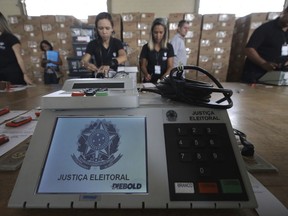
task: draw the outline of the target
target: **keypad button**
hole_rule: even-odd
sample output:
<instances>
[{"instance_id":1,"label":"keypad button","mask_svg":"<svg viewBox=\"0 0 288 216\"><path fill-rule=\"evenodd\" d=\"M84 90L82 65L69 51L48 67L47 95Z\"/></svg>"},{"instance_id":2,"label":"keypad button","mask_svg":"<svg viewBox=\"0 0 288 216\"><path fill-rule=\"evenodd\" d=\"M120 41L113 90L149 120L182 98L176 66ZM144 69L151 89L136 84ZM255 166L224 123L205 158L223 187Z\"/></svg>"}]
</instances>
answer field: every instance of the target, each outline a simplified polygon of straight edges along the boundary
<instances>
[{"instance_id":1,"label":"keypad button","mask_svg":"<svg viewBox=\"0 0 288 216\"><path fill-rule=\"evenodd\" d=\"M217 161L224 161L225 157L224 159L224 154L219 152L212 152L211 156L212 160Z\"/></svg>"},{"instance_id":2,"label":"keypad button","mask_svg":"<svg viewBox=\"0 0 288 216\"><path fill-rule=\"evenodd\" d=\"M202 148L206 146L206 145L203 139L199 138L192 138L191 143L193 147L198 148Z\"/></svg>"},{"instance_id":3,"label":"keypad button","mask_svg":"<svg viewBox=\"0 0 288 216\"><path fill-rule=\"evenodd\" d=\"M177 142L177 143L180 149L181 148L187 148L191 147L191 140L189 139L179 139Z\"/></svg>"},{"instance_id":4,"label":"keypad button","mask_svg":"<svg viewBox=\"0 0 288 216\"><path fill-rule=\"evenodd\" d=\"M179 154L180 160L180 161L185 162L192 162L192 154L189 152L182 152Z\"/></svg>"},{"instance_id":5,"label":"keypad button","mask_svg":"<svg viewBox=\"0 0 288 216\"><path fill-rule=\"evenodd\" d=\"M175 182L174 185L175 189L175 193L178 194L194 194L195 192L194 183L190 182Z\"/></svg>"},{"instance_id":6,"label":"keypad button","mask_svg":"<svg viewBox=\"0 0 288 216\"><path fill-rule=\"evenodd\" d=\"M215 182L199 182L198 185L199 193L219 193L219 189L217 183Z\"/></svg>"},{"instance_id":7,"label":"keypad button","mask_svg":"<svg viewBox=\"0 0 288 216\"><path fill-rule=\"evenodd\" d=\"M210 147L214 147L215 148L220 146L218 140L215 138L210 138L208 141Z\"/></svg>"},{"instance_id":8,"label":"keypad button","mask_svg":"<svg viewBox=\"0 0 288 216\"><path fill-rule=\"evenodd\" d=\"M247 200L241 179L241 175L235 166L237 162L232 158L233 150L225 124L192 123L174 124L169 123L164 125L165 135L165 145L166 149L170 199L174 201L185 201L189 200L214 201L216 197L223 201L230 200L238 201L239 200Z\"/></svg>"},{"instance_id":9,"label":"keypad button","mask_svg":"<svg viewBox=\"0 0 288 216\"><path fill-rule=\"evenodd\" d=\"M200 166L198 170L199 171L199 175L203 177L206 177L211 176L211 168L206 166Z\"/></svg>"},{"instance_id":10,"label":"keypad button","mask_svg":"<svg viewBox=\"0 0 288 216\"><path fill-rule=\"evenodd\" d=\"M202 130L198 127L192 127L191 130L191 134L194 135L201 135L202 134Z\"/></svg>"},{"instance_id":11,"label":"keypad button","mask_svg":"<svg viewBox=\"0 0 288 216\"><path fill-rule=\"evenodd\" d=\"M207 134L211 135L216 134L216 130L215 132L214 128L210 127L206 127L205 129L206 133Z\"/></svg>"},{"instance_id":12,"label":"keypad button","mask_svg":"<svg viewBox=\"0 0 288 216\"><path fill-rule=\"evenodd\" d=\"M206 161L208 160L207 154L202 152L196 152L194 155L195 160L199 161L203 161L201 162Z\"/></svg>"},{"instance_id":13,"label":"keypad button","mask_svg":"<svg viewBox=\"0 0 288 216\"><path fill-rule=\"evenodd\" d=\"M182 127L177 127L177 135L180 136L184 136L188 135L188 132L186 128Z\"/></svg>"},{"instance_id":14,"label":"keypad button","mask_svg":"<svg viewBox=\"0 0 288 216\"><path fill-rule=\"evenodd\" d=\"M221 179L220 182L222 189L223 193L243 193L243 192L239 179Z\"/></svg>"}]
</instances>

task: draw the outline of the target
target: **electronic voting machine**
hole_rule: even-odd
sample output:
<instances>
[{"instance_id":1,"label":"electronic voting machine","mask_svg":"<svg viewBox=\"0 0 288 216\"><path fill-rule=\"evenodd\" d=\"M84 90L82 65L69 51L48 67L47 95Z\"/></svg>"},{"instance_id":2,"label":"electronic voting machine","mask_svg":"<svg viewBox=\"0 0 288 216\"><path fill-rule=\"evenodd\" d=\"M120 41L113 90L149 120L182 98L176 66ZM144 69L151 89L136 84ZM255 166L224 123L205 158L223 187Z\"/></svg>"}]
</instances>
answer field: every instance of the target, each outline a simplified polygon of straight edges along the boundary
<instances>
[{"instance_id":1,"label":"electronic voting machine","mask_svg":"<svg viewBox=\"0 0 288 216\"><path fill-rule=\"evenodd\" d=\"M266 73L261 77L259 79L259 83L267 84L269 85L286 86L288 85L288 71L270 71Z\"/></svg>"},{"instance_id":2,"label":"electronic voting machine","mask_svg":"<svg viewBox=\"0 0 288 216\"><path fill-rule=\"evenodd\" d=\"M42 97L42 111L9 202L8 206L12 208L75 208L122 209L166 209L181 208L185 209L202 208L256 208L257 204L233 131L226 109L213 109L171 101L151 92L139 93L130 78L124 79L75 79L67 80L61 90ZM82 90L88 94L81 95Z\"/></svg>"}]
</instances>

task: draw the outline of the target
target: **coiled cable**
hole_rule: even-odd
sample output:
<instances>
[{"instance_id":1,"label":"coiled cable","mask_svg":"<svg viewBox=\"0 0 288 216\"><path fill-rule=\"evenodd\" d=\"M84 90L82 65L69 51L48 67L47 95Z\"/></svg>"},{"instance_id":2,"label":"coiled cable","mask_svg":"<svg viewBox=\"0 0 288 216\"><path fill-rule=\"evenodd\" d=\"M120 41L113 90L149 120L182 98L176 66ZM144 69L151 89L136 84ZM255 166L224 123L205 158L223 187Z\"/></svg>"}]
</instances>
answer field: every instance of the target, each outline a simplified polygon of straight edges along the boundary
<instances>
[{"instance_id":1,"label":"coiled cable","mask_svg":"<svg viewBox=\"0 0 288 216\"><path fill-rule=\"evenodd\" d=\"M156 93L162 96L173 100L182 102L197 106L221 109L228 109L233 106L233 102L231 98L233 91L229 89L225 89L217 79L207 71L197 66L180 66L172 69L169 75L162 80L156 84L156 88L143 88L139 90L143 91L147 91ZM210 78L214 82L218 88L215 88L212 84L204 82L192 80L184 78L183 74L185 70L195 70L204 74ZM223 97L213 102L210 100L213 93L219 93L223 95ZM222 103L226 101L226 105Z\"/></svg>"}]
</instances>

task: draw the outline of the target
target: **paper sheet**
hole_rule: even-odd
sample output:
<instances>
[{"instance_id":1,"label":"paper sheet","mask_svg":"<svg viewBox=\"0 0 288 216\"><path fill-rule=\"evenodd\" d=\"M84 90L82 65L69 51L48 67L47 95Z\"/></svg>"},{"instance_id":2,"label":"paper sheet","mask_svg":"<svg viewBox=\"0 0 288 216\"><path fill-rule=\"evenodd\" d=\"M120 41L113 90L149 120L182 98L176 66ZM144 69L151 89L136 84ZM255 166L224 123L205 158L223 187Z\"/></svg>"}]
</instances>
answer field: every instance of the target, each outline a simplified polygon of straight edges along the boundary
<instances>
[{"instance_id":1,"label":"paper sheet","mask_svg":"<svg viewBox=\"0 0 288 216\"><path fill-rule=\"evenodd\" d=\"M288 211L286 207L266 188L253 176L250 173L249 176L258 205L258 208L256 208L257 213L261 216L288 216Z\"/></svg>"},{"instance_id":2,"label":"paper sheet","mask_svg":"<svg viewBox=\"0 0 288 216\"><path fill-rule=\"evenodd\" d=\"M5 120L10 119L17 116L31 116L33 120L30 122L24 125L22 125L18 127L12 128L14 127L7 127L4 123L0 125L0 134L4 134L8 136L10 140L6 143L0 146L0 156L4 155L7 152L22 142L30 136L33 135L37 122L37 118L35 115L35 110L32 110L28 111L9 111L11 112L6 114L2 116L1 115L0 122L5 122Z\"/></svg>"}]
</instances>

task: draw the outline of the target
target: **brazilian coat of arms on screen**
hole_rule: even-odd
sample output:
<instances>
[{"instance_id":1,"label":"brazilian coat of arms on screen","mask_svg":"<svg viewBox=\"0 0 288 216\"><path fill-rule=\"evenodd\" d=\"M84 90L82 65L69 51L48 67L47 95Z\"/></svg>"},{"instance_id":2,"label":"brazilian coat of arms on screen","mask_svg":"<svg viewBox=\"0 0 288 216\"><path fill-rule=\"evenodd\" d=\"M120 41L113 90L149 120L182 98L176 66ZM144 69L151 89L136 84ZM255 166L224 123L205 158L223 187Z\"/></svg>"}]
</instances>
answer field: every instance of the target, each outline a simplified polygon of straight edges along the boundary
<instances>
[{"instance_id":1,"label":"brazilian coat of arms on screen","mask_svg":"<svg viewBox=\"0 0 288 216\"><path fill-rule=\"evenodd\" d=\"M110 121L106 121L105 119L99 120L91 123L82 130L77 142L77 149L78 153L72 155L74 162L81 167L86 169L90 169L92 167L99 167L101 170L110 167L118 161L122 157L122 153L117 155L118 149L120 143L120 139L119 132L115 125Z\"/></svg>"}]
</instances>

